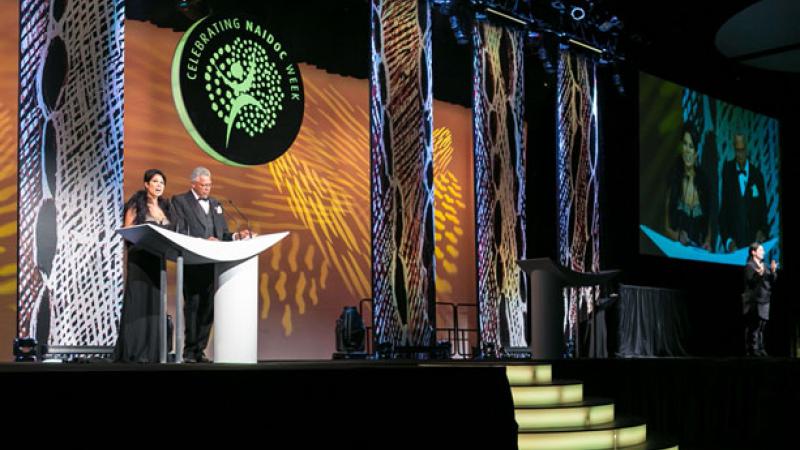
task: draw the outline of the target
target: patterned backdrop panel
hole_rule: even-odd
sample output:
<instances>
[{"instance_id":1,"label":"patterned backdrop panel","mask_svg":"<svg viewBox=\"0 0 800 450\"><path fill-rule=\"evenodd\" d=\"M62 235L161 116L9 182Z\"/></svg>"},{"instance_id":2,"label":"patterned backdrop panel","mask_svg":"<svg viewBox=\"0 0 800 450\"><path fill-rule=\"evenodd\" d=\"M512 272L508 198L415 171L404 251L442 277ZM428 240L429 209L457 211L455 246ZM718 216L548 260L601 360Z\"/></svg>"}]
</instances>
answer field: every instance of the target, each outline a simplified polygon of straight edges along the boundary
<instances>
[{"instance_id":1,"label":"patterned backdrop panel","mask_svg":"<svg viewBox=\"0 0 800 450\"><path fill-rule=\"evenodd\" d=\"M17 216L17 115L19 98L18 89L19 61L17 57L19 50L19 3L14 0L0 0L0 54L5 55L0 60L0 361L10 360L12 347L8 344L15 338L17 326Z\"/></svg>"},{"instance_id":2,"label":"patterned backdrop panel","mask_svg":"<svg viewBox=\"0 0 800 450\"><path fill-rule=\"evenodd\" d=\"M594 62L583 56L561 51L558 70L557 91L557 166L556 170L558 203L559 263L577 272L600 271L599 236L600 207L599 202L599 157L596 72ZM572 355L579 312L590 313L599 295L599 290L594 287L564 290L565 314L564 328L568 354Z\"/></svg>"},{"instance_id":3,"label":"patterned backdrop panel","mask_svg":"<svg viewBox=\"0 0 800 450\"><path fill-rule=\"evenodd\" d=\"M20 130L18 184L19 190L19 288L18 321L20 336L35 336L53 346L74 345L114 345L117 333L117 322L122 294L122 239L113 232L120 225L122 212L123 68L124 2L120 0L69 2L26 0L20 4Z\"/></svg>"},{"instance_id":4,"label":"patterned backdrop panel","mask_svg":"<svg viewBox=\"0 0 800 450\"><path fill-rule=\"evenodd\" d=\"M434 338L435 311L434 213L433 208L432 106L430 4L422 0L373 0L371 4L372 30L371 103L372 256L373 305L376 342L394 345L431 345Z\"/></svg>"},{"instance_id":5,"label":"patterned backdrop panel","mask_svg":"<svg viewBox=\"0 0 800 450\"><path fill-rule=\"evenodd\" d=\"M526 256L525 228L525 154L523 37L520 32L480 22L473 29L474 56L473 91L474 165L476 230L477 290L481 342L495 344L495 350L528 347L526 323L528 299L526 282L516 262Z\"/></svg>"}]
</instances>

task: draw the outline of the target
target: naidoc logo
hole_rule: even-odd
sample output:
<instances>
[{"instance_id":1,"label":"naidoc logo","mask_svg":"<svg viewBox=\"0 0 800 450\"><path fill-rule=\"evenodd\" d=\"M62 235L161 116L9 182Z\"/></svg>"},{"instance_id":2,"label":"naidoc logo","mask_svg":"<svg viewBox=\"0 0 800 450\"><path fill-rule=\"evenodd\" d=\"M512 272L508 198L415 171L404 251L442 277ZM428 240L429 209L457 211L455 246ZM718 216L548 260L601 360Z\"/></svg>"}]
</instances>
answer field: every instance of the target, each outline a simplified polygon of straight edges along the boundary
<instances>
[{"instance_id":1,"label":"naidoc logo","mask_svg":"<svg viewBox=\"0 0 800 450\"><path fill-rule=\"evenodd\" d=\"M172 66L172 87L175 104L184 126L197 144L208 154L221 162L232 165L252 165L263 164L278 158L291 146L302 124L304 101L302 80L298 67L291 59L285 46L260 19L245 15L212 15L198 21L184 34L177 47Z\"/></svg>"}]
</instances>

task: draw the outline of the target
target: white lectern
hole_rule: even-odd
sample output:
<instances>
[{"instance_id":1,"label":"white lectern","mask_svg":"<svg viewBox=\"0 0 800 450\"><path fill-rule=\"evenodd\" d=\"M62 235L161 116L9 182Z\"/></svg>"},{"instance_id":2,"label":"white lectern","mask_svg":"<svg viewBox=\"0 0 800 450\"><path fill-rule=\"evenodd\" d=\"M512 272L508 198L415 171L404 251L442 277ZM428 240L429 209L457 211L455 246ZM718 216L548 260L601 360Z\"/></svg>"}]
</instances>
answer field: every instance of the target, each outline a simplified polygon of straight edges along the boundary
<instances>
[{"instance_id":1,"label":"white lectern","mask_svg":"<svg viewBox=\"0 0 800 450\"><path fill-rule=\"evenodd\" d=\"M173 260L177 262L176 285L176 322L175 326L176 344L176 362L182 362L183 340L182 322L183 306L182 292L184 264L215 264L214 325L214 363L257 363L258 317L258 255L288 235L288 232L273 233L239 241L215 241L192 237L149 224L143 224L116 230L124 239L161 258L160 347L160 362L165 363L167 359L167 322L166 318L167 290L166 261Z\"/></svg>"}]
</instances>

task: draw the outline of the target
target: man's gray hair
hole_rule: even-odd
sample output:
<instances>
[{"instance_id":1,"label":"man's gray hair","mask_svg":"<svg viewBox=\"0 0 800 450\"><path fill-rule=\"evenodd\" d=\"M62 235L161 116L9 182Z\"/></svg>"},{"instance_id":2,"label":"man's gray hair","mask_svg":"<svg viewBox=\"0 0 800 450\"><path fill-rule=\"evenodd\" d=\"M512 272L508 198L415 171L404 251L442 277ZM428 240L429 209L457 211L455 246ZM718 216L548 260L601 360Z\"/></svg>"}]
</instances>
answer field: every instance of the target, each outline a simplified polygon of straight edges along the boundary
<instances>
[{"instance_id":1,"label":"man's gray hair","mask_svg":"<svg viewBox=\"0 0 800 450\"><path fill-rule=\"evenodd\" d=\"M210 171L207 168L200 166L198 167L197 167L192 171L190 180L193 181L197 180L200 176L205 176L210 177L211 175Z\"/></svg>"}]
</instances>

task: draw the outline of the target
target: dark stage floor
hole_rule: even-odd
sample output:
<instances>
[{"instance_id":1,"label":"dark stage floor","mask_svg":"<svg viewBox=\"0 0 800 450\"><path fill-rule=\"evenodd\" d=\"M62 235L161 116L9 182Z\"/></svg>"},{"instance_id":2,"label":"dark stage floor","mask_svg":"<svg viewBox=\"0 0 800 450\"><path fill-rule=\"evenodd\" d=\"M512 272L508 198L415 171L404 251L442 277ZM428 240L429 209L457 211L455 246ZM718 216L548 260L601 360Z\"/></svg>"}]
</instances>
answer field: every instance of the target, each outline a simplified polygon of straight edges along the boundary
<instances>
[{"instance_id":1,"label":"dark stage floor","mask_svg":"<svg viewBox=\"0 0 800 450\"><path fill-rule=\"evenodd\" d=\"M206 437L223 438L230 443L288 441L291 445L272 448L330 447L344 441L346 448L469 448L508 449L516 447L516 428L511 397L502 362L337 360L333 361L273 361L250 365L130 365L101 362L49 364L39 363L0 363L0 381L5 391L6 404L16 407L16 423L35 422L49 430L64 432L83 429L114 435L132 433L132 439L141 439L142 430L179 429L177 442L202 443ZM795 411L800 402L800 360L784 358L642 358L636 359L591 359L512 362L553 364L553 379L582 380L585 397L613 398L617 415L645 419L649 435L666 436L679 443L681 449L752 448L796 448L800 443L795 433ZM14 423L7 420L2 429Z\"/></svg>"},{"instance_id":2,"label":"dark stage floor","mask_svg":"<svg viewBox=\"0 0 800 450\"><path fill-rule=\"evenodd\" d=\"M469 448L510 449L516 447L516 424L509 386L502 365L426 364L410 361L288 361L241 365L192 364L188 365L136 365L105 363L21 363L0 365L0 385L4 387L6 411L14 404L18 421L48 430L48 436L73 435L79 429L93 436L100 434L118 444L121 435L140 441L156 432L167 432L161 443L202 444L222 439L227 449L244 444L265 448ZM15 429L8 420L0 429Z\"/></svg>"}]
</instances>

